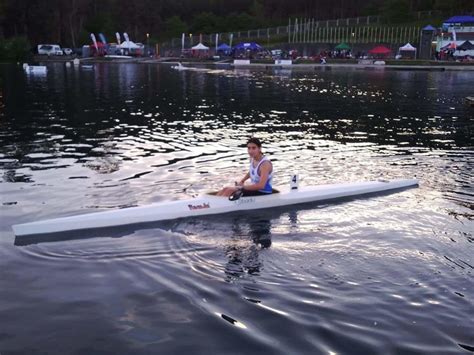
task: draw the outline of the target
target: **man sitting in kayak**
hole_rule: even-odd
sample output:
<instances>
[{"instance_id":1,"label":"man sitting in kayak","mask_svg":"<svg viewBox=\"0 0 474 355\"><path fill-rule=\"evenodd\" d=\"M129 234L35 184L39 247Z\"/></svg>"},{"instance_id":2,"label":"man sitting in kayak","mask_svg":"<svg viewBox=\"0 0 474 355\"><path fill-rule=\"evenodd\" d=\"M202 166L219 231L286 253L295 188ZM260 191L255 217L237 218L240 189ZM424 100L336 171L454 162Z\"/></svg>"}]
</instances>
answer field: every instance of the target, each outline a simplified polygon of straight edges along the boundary
<instances>
[{"instance_id":1,"label":"man sitting in kayak","mask_svg":"<svg viewBox=\"0 0 474 355\"><path fill-rule=\"evenodd\" d=\"M250 165L249 172L238 182L236 182L236 187L226 187L217 193L217 196L224 196L228 197L239 191L243 192L241 196L249 196L266 195L272 193L272 185L273 169L271 161L267 157L263 155L261 148L261 141L254 137L247 140L247 148L250 159ZM251 183L246 185L244 182L250 178Z\"/></svg>"}]
</instances>

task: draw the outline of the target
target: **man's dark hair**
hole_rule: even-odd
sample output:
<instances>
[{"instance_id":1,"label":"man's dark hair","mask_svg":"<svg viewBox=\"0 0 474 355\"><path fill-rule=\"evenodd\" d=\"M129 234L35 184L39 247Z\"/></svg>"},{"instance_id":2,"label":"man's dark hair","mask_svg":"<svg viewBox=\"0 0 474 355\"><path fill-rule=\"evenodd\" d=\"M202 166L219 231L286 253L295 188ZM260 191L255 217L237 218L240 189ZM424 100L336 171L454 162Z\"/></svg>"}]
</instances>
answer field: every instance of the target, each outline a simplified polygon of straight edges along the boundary
<instances>
[{"instance_id":1,"label":"man's dark hair","mask_svg":"<svg viewBox=\"0 0 474 355\"><path fill-rule=\"evenodd\" d=\"M260 148L261 148L262 144L260 140L259 139L255 137L251 137L247 142L247 145L252 143L256 145Z\"/></svg>"}]
</instances>

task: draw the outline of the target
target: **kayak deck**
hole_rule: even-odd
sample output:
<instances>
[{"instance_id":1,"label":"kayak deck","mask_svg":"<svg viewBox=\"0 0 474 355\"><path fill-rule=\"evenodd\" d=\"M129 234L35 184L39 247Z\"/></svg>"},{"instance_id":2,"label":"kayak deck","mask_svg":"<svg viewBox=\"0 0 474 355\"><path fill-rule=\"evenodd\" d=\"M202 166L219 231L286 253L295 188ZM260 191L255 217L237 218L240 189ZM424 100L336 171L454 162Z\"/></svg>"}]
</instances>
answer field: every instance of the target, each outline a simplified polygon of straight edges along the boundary
<instances>
[{"instance_id":1,"label":"kayak deck","mask_svg":"<svg viewBox=\"0 0 474 355\"><path fill-rule=\"evenodd\" d=\"M388 181L376 181L340 184L333 184L301 187L297 190L281 189L279 193L275 193L268 195L242 197L238 200L232 201L225 197L216 196L215 193L208 193L192 199L163 202L137 207L65 217L16 225L12 227L16 236L35 235L87 229L111 227L197 216L219 214L240 211L279 207L312 202L324 201L373 193L399 189L417 185L418 181L414 179L401 179Z\"/></svg>"}]
</instances>

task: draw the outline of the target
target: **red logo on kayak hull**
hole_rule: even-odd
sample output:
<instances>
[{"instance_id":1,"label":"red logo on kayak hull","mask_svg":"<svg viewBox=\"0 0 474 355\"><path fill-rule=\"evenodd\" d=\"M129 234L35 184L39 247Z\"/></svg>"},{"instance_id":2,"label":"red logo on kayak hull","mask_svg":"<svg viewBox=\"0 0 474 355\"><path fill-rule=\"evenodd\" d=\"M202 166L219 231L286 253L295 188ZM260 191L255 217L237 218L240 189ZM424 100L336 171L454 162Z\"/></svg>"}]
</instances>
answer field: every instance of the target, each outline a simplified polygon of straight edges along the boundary
<instances>
[{"instance_id":1,"label":"red logo on kayak hull","mask_svg":"<svg viewBox=\"0 0 474 355\"><path fill-rule=\"evenodd\" d=\"M191 210L195 210L206 209L210 208L210 204L208 203L201 203L203 204L194 205L190 204L189 203L188 208Z\"/></svg>"}]
</instances>

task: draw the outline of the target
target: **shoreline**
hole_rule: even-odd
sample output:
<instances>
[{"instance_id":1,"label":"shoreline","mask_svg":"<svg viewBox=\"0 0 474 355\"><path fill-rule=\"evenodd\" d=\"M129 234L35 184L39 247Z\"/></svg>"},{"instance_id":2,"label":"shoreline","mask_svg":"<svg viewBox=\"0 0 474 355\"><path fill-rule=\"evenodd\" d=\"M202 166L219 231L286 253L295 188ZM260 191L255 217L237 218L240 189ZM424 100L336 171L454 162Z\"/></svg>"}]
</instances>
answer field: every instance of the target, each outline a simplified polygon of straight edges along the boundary
<instances>
[{"instance_id":1,"label":"shoreline","mask_svg":"<svg viewBox=\"0 0 474 355\"><path fill-rule=\"evenodd\" d=\"M210 61L206 62L182 61L169 61L152 59L152 60L139 61L136 63L149 64L166 64L175 65L179 63L185 66L193 67L212 66L221 68L226 67L234 69L272 70L276 69L281 70L310 71L340 69L373 70L407 70L411 71L415 70L430 71L474 71L474 64L440 64L433 65L411 64L391 64L381 65L369 64L347 63L328 63L324 64L312 63L298 63L289 65L285 65L269 63L251 63L247 65L235 65L231 62L216 62Z\"/></svg>"},{"instance_id":2,"label":"shoreline","mask_svg":"<svg viewBox=\"0 0 474 355\"><path fill-rule=\"evenodd\" d=\"M231 60L213 61L196 61L177 58L162 58L158 59L146 58L129 58L119 59L115 58L111 59L103 58L79 58L81 63L94 64L98 63L119 64L125 63L144 64L158 64L175 65L179 63L190 68L197 67L214 67L232 69L271 70L280 70L311 71L339 69L374 70L405 70L412 71L416 70L425 71L474 71L474 63L470 64L447 62L448 63L437 62L434 64L427 64L407 63L378 65L374 64L361 64L352 62L340 63L329 62L325 64L313 63L297 63L289 65L285 65L270 63L252 63L245 65L234 65ZM35 61L41 63L61 63L72 62L73 58L47 58L35 58Z\"/></svg>"},{"instance_id":3,"label":"shoreline","mask_svg":"<svg viewBox=\"0 0 474 355\"><path fill-rule=\"evenodd\" d=\"M282 70L309 71L340 69L373 70L403 70L412 71L416 70L425 71L474 71L474 65L449 65L445 66L441 65L396 65L390 64L386 65L364 64L356 64L348 63L342 64L338 63L316 64L303 64L281 65L274 64L254 63L247 65L235 65L231 63L205 63L201 65L191 62L181 62L181 64L190 68L197 67L201 67L211 65L221 68L226 67L233 69L275 70L273 69ZM166 64L175 65L179 62L162 62L159 64ZM144 64L156 64L148 62Z\"/></svg>"}]
</instances>

